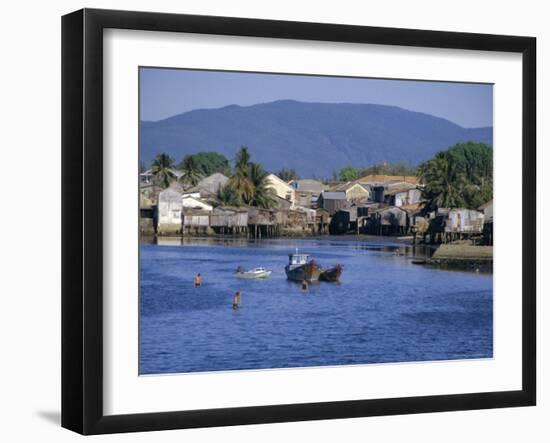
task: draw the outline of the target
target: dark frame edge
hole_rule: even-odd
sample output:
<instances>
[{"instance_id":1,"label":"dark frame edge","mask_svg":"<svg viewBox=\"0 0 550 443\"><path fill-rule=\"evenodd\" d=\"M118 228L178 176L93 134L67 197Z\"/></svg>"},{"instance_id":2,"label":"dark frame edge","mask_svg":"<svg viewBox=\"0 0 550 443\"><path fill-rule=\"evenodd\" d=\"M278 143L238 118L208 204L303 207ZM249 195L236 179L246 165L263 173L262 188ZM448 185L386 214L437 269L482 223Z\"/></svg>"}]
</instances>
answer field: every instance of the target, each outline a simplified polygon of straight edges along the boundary
<instances>
[{"instance_id":1,"label":"dark frame edge","mask_svg":"<svg viewBox=\"0 0 550 443\"><path fill-rule=\"evenodd\" d=\"M526 38L525 46L522 55L522 164L523 168L522 173L523 178L522 189L523 202L522 206L522 222L523 226L522 241L522 254L523 258L522 277L522 387L528 396L530 405L536 405L537 369L537 362L536 329L537 319L536 315L537 293L536 277L537 255L536 251L537 245L536 239L537 233L537 196L536 192L537 184L536 158L537 154L536 145L536 107L536 37Z\"/></svg>"},{"instance_id":2,"label":"dark frame edge","mask_svg":"<svg viewBox=\"0 0 550 443\"><path fill-rule=\"evenodd\" d=\"M62 341L61 345L62 359L61 423L63 427L80 433L84 432L83 414L84 408L83 383L84 378L83 345L83 265L83 205L82 194L83 190L82 173L84 165L82 147L84 114L83 85L84 78L83 49L84 13L80 10L62 17L62 117L62 236Z\"/></svg>"},{"instance_id":3,"label":"dark frame edge","mask_svg":"<svg viewBox=\"0 0 550 443\"><path fill-rule=\"evenodd\" d=\"M278 405L224 409L181 411L105 416L100 419L90 431L91 434L105 434L131 432L139 432L258 424L335 419L340 419L411 414L475 410L525 406L532 406L532 399L526 391L513 391L414 397L298 404Z\"/></svg>"}]
</instances>

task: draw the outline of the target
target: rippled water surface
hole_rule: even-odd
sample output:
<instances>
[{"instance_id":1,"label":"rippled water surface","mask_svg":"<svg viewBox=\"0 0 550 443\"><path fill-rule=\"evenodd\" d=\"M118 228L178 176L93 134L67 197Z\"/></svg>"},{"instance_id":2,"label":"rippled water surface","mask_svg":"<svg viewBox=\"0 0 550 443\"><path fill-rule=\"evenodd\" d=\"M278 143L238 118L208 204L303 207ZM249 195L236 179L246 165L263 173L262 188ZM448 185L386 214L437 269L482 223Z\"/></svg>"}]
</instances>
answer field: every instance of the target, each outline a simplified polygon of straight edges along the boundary
<instances>
[{"instance_id":1,"label":"rippled water surface","mask_svg":"<svg viewBox=\"0 0 550 443\"><path fill-rule=\"evenodd\" d=\"M372 241L347 241L329 238L321 240L265 240L261 241L192 239L188 240L162 240L160 244L141 244L140 250L140 373L144 374L379 363L492 357L493 328L492 275L440 270L413 264L411 257L430 253L410 246ZM319 282L302 291L299 284L287 281L284 269L289 255L297 246L300 252L311 254L324 267L339 263L345 267L340 284ZM241 280L232 275L237 266L248 268L262 266L274 270L271 278L264 280ZM242 308L232 310L232 296L237 289L242 291ZM192 286L195 273L203 275L203 285L199 289Z\"/></svg>"}]
</instances>

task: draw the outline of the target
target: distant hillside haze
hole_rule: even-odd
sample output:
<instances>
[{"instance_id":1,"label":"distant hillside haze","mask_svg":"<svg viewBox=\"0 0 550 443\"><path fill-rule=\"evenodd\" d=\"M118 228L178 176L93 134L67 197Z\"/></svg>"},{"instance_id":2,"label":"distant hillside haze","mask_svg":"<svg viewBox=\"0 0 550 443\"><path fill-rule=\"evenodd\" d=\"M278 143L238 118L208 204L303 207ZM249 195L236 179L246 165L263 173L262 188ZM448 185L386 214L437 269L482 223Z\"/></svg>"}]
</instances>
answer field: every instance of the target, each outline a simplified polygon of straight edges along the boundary
<instances>
[{"instance_id":1,"label":"distant hillside haze","mask_svg":"<svg viewBox=\"0 0 550 443\"><path fill-rule=\"evenodd\" d=\"M283 168L294 168L301 177L330 177L332 173L347 165L364 167L386 161L391 163L406 161L414 165L430 158L437 152L460 142L472 141L492 144L492 127L474 128L464 128L447 120L423 113L409 111L398 107L372 104L356 104L308 103L289 100L246 106L231 105L218 109L206 109L190 111L156 122L140 122L140 153L142 161L147 165L159 152L166 152L179 162L185 155L203 151L217 151L232 160L241 144L248 146L254 161L261 163L266 169L273 172Z\"/></svg>"}]
</instances>

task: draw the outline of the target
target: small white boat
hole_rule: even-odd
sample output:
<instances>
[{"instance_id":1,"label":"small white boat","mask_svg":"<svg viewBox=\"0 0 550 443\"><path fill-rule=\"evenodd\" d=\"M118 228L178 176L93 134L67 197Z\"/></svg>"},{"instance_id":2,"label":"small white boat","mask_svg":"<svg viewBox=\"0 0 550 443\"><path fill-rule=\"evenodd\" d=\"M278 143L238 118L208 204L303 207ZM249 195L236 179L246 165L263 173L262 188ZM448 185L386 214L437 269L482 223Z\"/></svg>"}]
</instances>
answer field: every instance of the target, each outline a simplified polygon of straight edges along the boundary
<instances>
[{"instance_id":1,"label":"small white boat","mask_svg":"<svg viewBox=\"0 0 550 443\"><path fill-rule=\"evenodd\" d=\"M235 273L236 276L240 278L252 279L267 278L271 275L272 271L266 269L262 267L258 267L247 271L239 267Z\"/></svg>"}]
</instances>

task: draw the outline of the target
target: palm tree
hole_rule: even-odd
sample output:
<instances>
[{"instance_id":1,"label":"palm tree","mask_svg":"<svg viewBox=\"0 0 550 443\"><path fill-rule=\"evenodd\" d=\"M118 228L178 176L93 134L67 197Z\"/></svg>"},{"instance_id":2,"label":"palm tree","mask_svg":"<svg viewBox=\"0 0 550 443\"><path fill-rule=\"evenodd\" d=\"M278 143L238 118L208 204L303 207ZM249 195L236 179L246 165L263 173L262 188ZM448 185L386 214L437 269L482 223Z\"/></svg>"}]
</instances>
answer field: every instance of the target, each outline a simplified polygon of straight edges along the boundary
<instances>
[{"instance_id":1,"label":"palm tree","mask_svg":"<svg viewBox=\"0 0 550 443\"><path fill-rule=\"evenodd\" d=\"M233 206L235 207L242 206L243 203L238 191L230 185L227 185L222 188L218 189L217 198L222 205L227 206Z\"/></svg>"},{"instance_id":2,"label":"palm tree","mask_svg":"<svg viewBox=\"0 0 550 443\"><path fill-rule=\"evenodd\" d=\"M274 206L276 201L276 195L273 188L269 187L266 178L268 174L265 171L261 165L252 162L249 166L249 179L252 183L254 188L253 196L250 202L251 205L263 208L269 208Z\"/></svg>"},{"instance_id":3,"label":"palm tree","mask_svg":"<svg viewBox=\"0 0 550 443\"><path fill-rule=\"evenodd\" d=\"M152 163L152 168L153 179L156 184L164 188L169 186L174 177L173 171L174 161L168 154L164 153L159 153L155 158Z\"/></svg>"},{"instance_id":4,"label":"palm tree","mask_svg":"<svg viewBox=\"0 0 550 443\"><path fill-rule=\"evenodd\" d=\"M245 204L249 204L253 198L254 194L254 186L248 176L248 173L243 171L239 170L229 179L228 184L230 186L237 192L240 198Z\"/></svg>"},{"instance_id":5,"label":"palm tree","mask_svg":"<svg viewBox=\"0 0 550 443\"><path fill-rule=\"evenodd\" d=\"M464 206L464 191L467 184L466 178L461 170L457 168L455 163L450 161L444 153L439 153L435 158L419 166L419 174L421 178L426 185L423 191L425 197L428 201L426 207L432 210L439 208L455 208Z\"/></svg>"},{"instance_id":6,"label":"palm tree","mask_svg":"<svg viewBox=\"0 0 550 443\"><path fill-rule=\"evenodd\" d=\"M224 194L220 195L220 201L234 200L235 196L228 194L231 192L237 194L239 203L242 204L266 208L274 207L275 201L275 192L268 185L266 178L268 175L261 165L250 161L251 157L246 146L241 146L235 158L235 172L230 178L224 190Z\"/></svg>"},{"instance_id":7,"label":"palm tree","mask_svg":"<svg viewBox=\"0 0 550 443\"><path fill-rule=\"evenodd\" d=\"M243 172L247 171L250 163L250 159L251 157L247 146L242 145L239 150L236 156L235 161L235 167L237 171L241 170Z\"/></svg>"},{"instance_id":8,"label":"palm tree","mask_svg":"<svg viewBox=\"0 0 550 443\"><path fill-rule=\"evenodd\" d=\"M191 186L196 186L202 177L201 170L194 157L190 155L185 157L181 164L181 169L184 173L182 180L187 184Z\"/></svg>"},{"instance_id":9,"label":"palm tree","mask_svg":"<svg viewBox=\"0 0 550 443\"><path fill-rule=\"evenodd\" d=\"M253 197L254 193L254 183L249 179L250 165L250 155L246 146L242 146L236 156L235 163L235 173L229 180L228 184L235 189L243 203L249 204Z\"/></svg>"}]
</instances>

